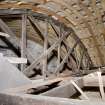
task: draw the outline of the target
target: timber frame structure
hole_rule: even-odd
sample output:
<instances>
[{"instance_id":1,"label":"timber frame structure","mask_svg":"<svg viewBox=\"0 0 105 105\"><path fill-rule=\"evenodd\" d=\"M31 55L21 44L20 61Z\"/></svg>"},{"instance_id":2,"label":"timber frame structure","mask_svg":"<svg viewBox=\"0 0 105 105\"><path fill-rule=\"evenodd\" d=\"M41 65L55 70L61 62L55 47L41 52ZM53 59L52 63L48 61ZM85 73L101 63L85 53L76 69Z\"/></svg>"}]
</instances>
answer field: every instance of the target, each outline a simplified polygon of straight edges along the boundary
<instances>
[{"instance_id":1,"label":"timber frame structure","mask_svg":"<svg viewBox=\"0 0 105 105\"><path fill-rule=\"evenodd\" d=\"M67 27L65 23L66 20L65 20L61 17L60 16L53 13L42 8L39 8L30 4L24 3L17 4L13 3L3 4L1 2L0 7L0 22L1 26L0 27L2 31L11 35L11 38L16 36L12 30L10 28L5 22L5 19L8 19L8 17L13 19L14 18L21 18L22 22L22 29L21 42L21 46L17 45L21 50L19 55L21 55L21 57L26 57L31 64L28 67L22 64L21 66L21 70L27 75L30 76L29 73L30 71L39 66L39 69L41 66L39 65L43 65L42 72L45 78L49 73L47 73L47 67L48 55L52 53L56 52L58 57L57 66L56 70L54 70L54 74L56 74L61 71L65 63L67 63L71 69L77 73L80 73L80 68L85 69L89 69L94 66L93 65L90 57L84 45L79 38L75 33L71 27ZM39 35L39 36L43 42L44 46L44 50L42 54L36 59L33 61L31 61L27 50L27 21L29 21L30 22L32 26ZM55 41L54 44L51 44L49 38L48 40L49 34L48 30L49 26L52 27L53 30L56 34L58 40ZM68 46L66 40L69 36L70 37L74 40L74 45ZM43 21L45 25L46 29L42 30L38 22L39 21ZM80 53L80 58L79 56L78 60L75 54L77 51L76 52L76 47L80 47L78 48L82 50L81 51L77 53ZM61 46L64 46L66 50L66 56L60 54L61 50L62 50ZM40 12L44 12L47 14L38 13ZM54 16L59 19L57 19L57 20L53 18ZM5 38L6 39L0 38L3 40L9 40ZM83 61L87 61L84 63L83 65ZM43 62L40 60L44 59ZM11 42L12 46L14 45ZM10 9L5 9L8 8ZM13 48L16 49L18 48ZM34 37L33 35L32 37Z\"/></svg>"},{"instance_id":2,"label":"timber frame structure","mask_svg":"<svg viewBox=\"0 0 105 105\"><path fill-rule=\"evenodd\" d=\"M87 48L83 42L77 34L76 30L76 26L83 25L82 28L87 28L93 40L96 51L96 55L98 55L99 59L99 66L104 66L105 61L100 50L99 45L97 45L96 33L96 29L94 29L95 25L96 25L96 21L91 21L95 19L91 15L91 11L87 9L89 6L85 6L82 0L78 0L78 5L82 8L78 10L78 11L74 9L76 3L71 4L71 6L66 4L66 0L36 0L36 2L22 2L0 2L0 30L5 36L7 35L11 36L9 38L1 36L0 35L0 39L8 46L5 48L9 48L19 57L28 59L28 64L21 64L19 68L20 68L21 72L16 68L8 62L5 63L4 57L0 57L0 66L3 70L0 71L1 72L0 77L2 82L2 78L7 77L2 83L3 86L9 85L7 89L3 89L0 93L0 102L3 105L61 105L88 105L86 104L95 105L104 105L105 97L104 89L105 85L105 77L100 74L105 72L104 68L99 69L91 70L91 68L96 67L91 58L89 52ZM85 87L99 87L100 94L102 101L97 102L93 101L91 102L88 96L81 90ZM43 51L39 57L33 58L30 52L27 48L27 43L29 39L43 46ZM67 16L62 16L58 14L60 12L55 12L49 9L42 6L51 2L61 5L63 10ZM103 23L99 15L98 10L95 11L96 2L97 1L93 0L91 7L95 10L94 11L97 15L97 20L100 25L98 32L98 35L102 34L104 40L105 40L104 27L102 33L99 32ZM29 77L31 77L31 72L41 69L41 74L44 79L34 80L29 80L29 78L23 77L23 73ZM49 60L52 55L56 56L57 60L57 65L51 73L48 69ZM80 76L80 74L89 74L81 77L72 77L72 75L69 77L60 77L60 73L67 69L71 70L74 75ZM17 29L19 30L18 35L9 23L14 20L15 22L19 19L18 23L21 28ZM83 95L83 100L70 99L77 91ZM14 80L10 79L10 81L14 82L13 86L9 86L12 84L3 84L4 81L8 80L7 75L13 76ZM70 17L67 13L71 14L75 14L77 19L79 22L72 21L72 15ZM86 13L85 18L78 13L83 9ZM36 32L33 34L29 34L29 26ZM35 90L35 89L39 91L34 96L30 90ZM17 82L22 82L20 81L24 81L28 84L19 85ZM42 91L44 86L47 90ZM3 46L0 46L0 48L4 48ZM15 73L18 75L15 77ZM24 80L18 80L22 78ZM53 84L56 87L52 87ZM14 40L15 42L16 45L14 45ZM88 20L86 16L90 19ZM16 78L19 76L21 78ZM10 67L10 70L7 68ZM4 60L3 62L2 64L2 60ZM72 13L69 12L72 11ZM18 86L14 86L17 85L18 84ZM6 74L4 75L1 74Z\"/></svg>"}]
</instances>

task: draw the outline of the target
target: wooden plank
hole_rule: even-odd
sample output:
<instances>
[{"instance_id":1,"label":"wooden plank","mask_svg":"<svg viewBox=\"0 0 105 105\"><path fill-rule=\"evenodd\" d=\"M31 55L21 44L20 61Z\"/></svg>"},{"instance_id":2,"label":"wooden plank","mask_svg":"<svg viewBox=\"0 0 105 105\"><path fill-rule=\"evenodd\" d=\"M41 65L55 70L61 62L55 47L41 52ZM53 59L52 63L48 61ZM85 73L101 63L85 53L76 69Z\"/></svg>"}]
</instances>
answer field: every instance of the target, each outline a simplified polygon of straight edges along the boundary
<instances>
[{"instance_id":1,"label":"wooden plank","mask_svg":"<svg viewBox=\"0 0 105 105\"><path fill-rule=\"evenodd\" d=\"M26 10L22 9L0 9L0 16L9 15L15 15L13 14L18 15L25 14L26 12Z\"/></svg>"},{"instance_id":2,"label":"wooden plank","mask_svg":"<svg viewBox=\"0 0 105 105\"><path fill-rule=\"evenodd\" d=\"M0 36L3 36L8 38L9 36L10 38L10 35L6 33L0 32Z\"/></svg>"},{"instance_id":3,"label":"wooden plank","mask_svg":"<svg viewBox=\"0 0 105 105\"><path fill-rule=\"evenodd\" d=\"M83 82L84 86L89 87L99 87L99 83L98 80L99 82L98 77L96 74L97 73L93 73L90 75L86 75L88 76L83 77ZM102 76L103 83L103 87L105 87L105 76ZM105 70L102 70L103 73ZM99 70L94 70L97 71ZM91 71L91 70L90 69L90 71ZM94 72L94 71L93 70L93 72ZM91 76L92 75L94 76Z\"/></svg>"},{"instance_id":4,"label":"wooden plank","mask_svg":"<svg viewBox=\"0 0 105 105\"><path fill-rule=\"evenodd\" d=\"M17 64L26 64L27 63L27 59L25 58L12 57L5 57L4 55L4 58L8 60L10 63Z\"/></svg>"},{"instance_id":5,"label":"wooden plank","mask_svg":"<svg viewBox=\"0 0 105 105\"><path fill-rule=\"evenodd\" d=\"M58 58L57 62L57 66L58 68L60 64L61 52L61 43L59 43L58 48ZM62 28L60 24L60 28L58 37L60 40L60 38L62 35ZM59 75L59 71L58 70L57 75Z\"/></svg>"},{"instance_id":6,"label":"wooden plank","mask_svg":"<svg viewBox=\"0 0 105 105\"><path fill-rule=\"evenodd\" d=\"M24 1L19 1L16 3L20 5L25 3L36 4L41 4L39 5L44 4L48 1L46 0L26 0ZM9 0L9 2L10 2L10 1Z\"/></svg>"},{"instance_id":7,"label":"wooden plank","mask_svg":"<svg viewBox=\"0 0 105 105\"><path fill-rule=\"evenodd\" d=\"M103 82L101 74L101 71L97 72L98 75L99 87L102 98L102 100L105 100L105 96L104 89Z\"/></svg>"},{"instance_id":8,"label":"wooden plank","mask_svg":"<svg viewBox=\"0 0 105 105\"><path fill-rule=\"evenodd\" d=\"M26 58L26 54L27 50L26 51L27 43L27 16L28 15L24 14L22 16L22 29L21 42L21 57ZM25 68L25 65L23 64L21 64L21 70L22 72Z\"/></svg>"},{"instance_id":9,"label":"wooden plank","mask_svg":"<svg viewBox=\"0 0 105 105\"><path fill-rule=\"evenodd\" d=\"M84 99L89 100L89 98L87 96L77 84L72 80L71 81L71 82L76 89L81 93L82 96L83 94Z\"/></svg>"}]
</instances>

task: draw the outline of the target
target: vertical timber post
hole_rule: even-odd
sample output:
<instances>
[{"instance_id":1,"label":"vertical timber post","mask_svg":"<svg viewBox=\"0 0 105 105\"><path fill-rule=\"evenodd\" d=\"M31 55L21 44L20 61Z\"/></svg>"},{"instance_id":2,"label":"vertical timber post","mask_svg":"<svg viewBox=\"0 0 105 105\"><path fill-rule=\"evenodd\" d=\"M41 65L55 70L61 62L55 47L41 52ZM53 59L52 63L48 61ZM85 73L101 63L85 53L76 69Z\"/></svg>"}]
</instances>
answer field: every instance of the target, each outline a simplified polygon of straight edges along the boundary
<instances>
[{"instance_id":1,"label":"vertical timber post","mask_svg":"<svg viewBox=\"0 0 105 105\"><path fill-rule=\"evenodd\" d=\"M58 58L57 62L57 66L58 68L60 64L60 60L61 50L61 43L59 43L58 48ZM57 35L59 35L58 37L60 40L60 36L62 36L62 25L60 24L59 34ZM59 70L57 74L58 76L59 74Z\"/></svg>"},{"instance_id":2,"label":"vertical timber post","mask_svg":"<svg viewBox=\"0 0 105 105\"><path fill-rule=\"evenodd\" d=\"M27 34L26 36L27 32L26 34L27 29L26 31L27 25L27 14L23 14L22 17L22 30L21 43L21 57L26 57L26 48L27 38L26 40ZM21 64L21 70L22 72L25 68L25 65L23 64Z\"/></svg>"},{"instance_id":3,"label":"vertical timber post","mask_svg":"<svg viewBox=\"0 0 105 105\"><path fill-rule=\"evenodd\" d=\"M46 51L48 47L48 20L45 20L46 23L44 37L44 52L43 65L43 71L42 72L44 79L46 79L47 73L47 68L48 70L47 63L47 56Z\"/></svg>"},{"instance_id":4,"label":"vertical timber post","mask_svg":"<svg viewBox=\"0 0 105 105\"><path fill-rule=\"evenodd\" d=\"M101 74L101 71L99 67L99 71L97 73L98 75L99 87L102 99L103 100L105 101L105 96L104 89L103 82Z\"/></svg>"}]
</instances>

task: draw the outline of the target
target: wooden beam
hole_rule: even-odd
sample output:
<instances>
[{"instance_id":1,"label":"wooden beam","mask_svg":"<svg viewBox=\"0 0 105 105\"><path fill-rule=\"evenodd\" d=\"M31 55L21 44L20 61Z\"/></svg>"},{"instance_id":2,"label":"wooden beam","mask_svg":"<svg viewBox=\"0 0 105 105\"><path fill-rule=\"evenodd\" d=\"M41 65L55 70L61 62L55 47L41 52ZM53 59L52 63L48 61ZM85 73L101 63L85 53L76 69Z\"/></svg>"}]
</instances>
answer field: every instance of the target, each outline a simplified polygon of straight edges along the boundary
<instances>
[{"instance_id":1,"label":"wooden beam","mask_svg":"<svg viewBox=\"0 0 105 105\"><path fill-rule=\"evenodd\" d=\"M5 57L4 55L4 58L8 60L10 63L17 64L26 64L27 63L27 59L25 58L12 57Z\"/></svg>"},{"instance_id":2,"label":"wooden beam","mask_svg":"<svg viewBox=\"0 0 105 105\"><path fill-rule=\"evenodd\" d=\"M8 9L0 9L0 16L5 16L5 15L9 16L10 15L15 15L13 14L17 15L21 15L26 13L26 10L22 9L10 9L6 8Z\"/></svg>"},{"instance_id":3,"label":"wooden beam","mask_svg":"<svg viewBox=\"0 0 105 105\"><path fill-rule=\"evenodd\" d=\"M102 98L102 100L105 100L105 94L104 89L103 82L101 74L101 71L97 72L98 75L99 87Z\"/></svg>"},{"instance_id":4,"label":"wooden beam","mask_svg":"<svg viewBox=\"0 0 105 105\"><path fill-rule=\"evenodd\" d=\"M89 100L89 98L87 96L77 84L72 80L71 81L71 82L76 89L83 95L84 99Z\"/></svg>"},{"instance_id":5,"label":"wooden beam","mask_svg":"<svg viewBox=\"0 0 105 105\"><path fill-rule=\"evenodd\" d=\"M26 36L27 32L26 33L27 29L27 16L28 15L24 14L22 16L22 29L21 42L21 57L26 58L26 56L27 52L26 54L27 50L26 48L27 46L27 34ZM21 70L22 72L25 68L25 65L23 64L21 64Z\"/></svg>"},{"instance_id":6,"label":"wooden beam","mask_svg":"<svg viewBox=\"0 0 105 105\"><path fill-rule=\"evenodd\" d=\"M43 6L46 2L47 4L47 0L26 0L25 2L23 1L19 1L18 4L20 5L26 3L35 4L39 4L39 5L43 4Z\"/></svg>"},{"instance_id":7,"label":"wooden beam","mask_svg":"<svg viewBox=\"0 0 105 105\"><path fill-rule=\"evenodd\" d=\"M48 27L49 29L48 24L48 20L46 20L46 24L44 38L44 53L43 64L43 68L42 72L44 79L46 78L48 69L47 64L47 56L46 52L48 47Z\"/></svg>"},{"instance_id":8,"label":"wooden beam","mask_svg":"<svg viewBox=\"0 0 105 105\"><path fill-rule=\"evenodd\" d=\"M83 83L85 87L99 87L99 81L98 83L99 79L97 75L97 71L98 73L99 69L94 69L96 70L88 70L92 72L90 72L92 74L89 74L89 72L88 73L89 75L83 77ZM102 77L101 77L103 81L103 87L105 87L105 76L103 74ZM101 72L104 73L105 71L105 69L101 69Z\"/></svg>"},{"instance_id":9,"label":"wooden beam","mask_svg":"<svg viewBox=\"0 0 105 105\"><path fill-rule=\"evenodd\" d=\"M58 68L60 64L61 54L61 43L59 43L58 48L58 58L57 62L57 66ZM58 38L59 38L59 40L62 35L62 26L60 25L59 33ZM58 70L57 75L59 75L59 71Z\"/></svg>"}]
</instances>

